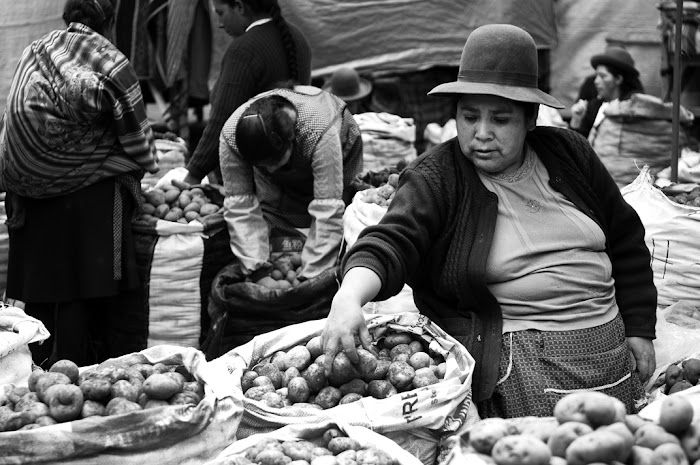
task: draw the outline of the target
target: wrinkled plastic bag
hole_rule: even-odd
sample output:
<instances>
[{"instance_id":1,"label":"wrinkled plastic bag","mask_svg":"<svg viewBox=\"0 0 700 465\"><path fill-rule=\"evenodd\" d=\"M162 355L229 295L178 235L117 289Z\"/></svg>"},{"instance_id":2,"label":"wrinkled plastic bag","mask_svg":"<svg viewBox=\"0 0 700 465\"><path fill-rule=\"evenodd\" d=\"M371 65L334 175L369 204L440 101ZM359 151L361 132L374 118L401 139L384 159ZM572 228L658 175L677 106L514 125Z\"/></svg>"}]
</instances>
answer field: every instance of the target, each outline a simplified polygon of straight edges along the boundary
<instances>
[{"instance_id":1,"label":"wrinkled plastic bag","mask_svg":"<svg viewBox=\"0 0 700 465\"><path fill-rule=\"evenodd\" d=\"M344 432L348 437L357 441L362 448L374 447L386 452L401 465L421 465L420 460L388 438L369 429L361 426L354 426L342 423L336 423L329 421L325 421L318 423L308 423L288 426L269 433L257 434L238 441L232 444L219 454L217 458L205 465L227 465L233 463L227 459L243 454L261 440L269 438L281 441L307 440L320 446L325 447L320 441L322 435L328 428L337 428Z\"/></svg>"},{"instance_id":2,"label":"wrinkled plastic bag","mask_svg":"<svg viewBox=\"0 0 700 465\"><path fill-rule=\"evenodd\" d=\"M32 370L32 358L29 347L29 343L42 343L51 335L41 321L29 316L21 309L0 303L0 385L7 384L26 386Z\"/></svg>"},{"instance_id":3,"label":"wrinkled plastic bag","mask_svg":"<svg viewBox=\"0 0 700 465\"><path fill-rule=\"evenodd\" d=\"M656 336L654 343L656 358L656 368L645 388L650 395L652 401L661 394L659 387L663 384L664 375L669 365L679 363L688 358L700 358L700 320L696 320L692 315L700 314L696 308L686 302L678 302L664 309L657 309Z\"/></svg>"}]
</instances>

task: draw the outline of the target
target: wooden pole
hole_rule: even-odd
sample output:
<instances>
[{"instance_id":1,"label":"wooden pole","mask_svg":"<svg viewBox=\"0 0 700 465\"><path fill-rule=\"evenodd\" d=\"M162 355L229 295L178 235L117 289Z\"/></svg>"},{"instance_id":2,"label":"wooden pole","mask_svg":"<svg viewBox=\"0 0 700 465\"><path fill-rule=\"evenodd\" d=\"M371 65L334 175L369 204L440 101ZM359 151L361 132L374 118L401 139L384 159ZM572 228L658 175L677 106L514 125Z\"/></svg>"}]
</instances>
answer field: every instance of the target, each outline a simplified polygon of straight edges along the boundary
<instances>
[{"instance_id":1,"label":"wooden pole","mask_svg":"<svg viewBox=\"0 0 700 465\"><path fill-rule=\"evenodd\" d=\"M682 67L681 62L681 46L683 19L683 0L676 0L675 23L675 43L673 61L673 81L672 85L673 89L672 98L673 105L672 120L672 147L671 170L671 182L677 183L678 179L679 144L680 126L680 107Z\"/></svg>"}]
</instances>

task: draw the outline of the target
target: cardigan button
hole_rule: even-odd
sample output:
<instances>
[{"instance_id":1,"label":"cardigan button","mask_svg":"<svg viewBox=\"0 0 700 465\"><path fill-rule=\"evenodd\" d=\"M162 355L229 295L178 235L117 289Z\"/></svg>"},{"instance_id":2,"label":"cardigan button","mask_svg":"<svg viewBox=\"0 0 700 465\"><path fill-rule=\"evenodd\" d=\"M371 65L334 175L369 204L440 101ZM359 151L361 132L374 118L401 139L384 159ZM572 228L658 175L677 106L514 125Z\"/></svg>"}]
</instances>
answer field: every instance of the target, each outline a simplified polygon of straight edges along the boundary
<instances>
[{"instance_id":1,"label":"cardigan button","mask_svg":"<svg viewBox=\"0 0 700 465\"><path fill-rule=\"evenodd\" d=\"M555 182L560 183L560 184L563 183L563 179L559 176L558 176L555 178Z\"/></svg>"}]
</instances>

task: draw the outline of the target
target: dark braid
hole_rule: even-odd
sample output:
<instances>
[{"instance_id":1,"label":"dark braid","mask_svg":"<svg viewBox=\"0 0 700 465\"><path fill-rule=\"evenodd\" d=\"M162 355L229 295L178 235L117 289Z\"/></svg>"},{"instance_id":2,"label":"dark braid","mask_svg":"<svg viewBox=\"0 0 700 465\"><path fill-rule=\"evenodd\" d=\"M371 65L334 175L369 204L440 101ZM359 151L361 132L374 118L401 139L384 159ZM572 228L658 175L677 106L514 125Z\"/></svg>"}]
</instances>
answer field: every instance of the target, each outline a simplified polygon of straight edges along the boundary
<instances>
[{"instance_id":1,"label":"dark braid","mask_svg":"<svg viewBox=\"0 0 700 465\"><path fill-rule=\"evenodd\" d=\"M287 53L287 58L290 74L290 78L295 81L299 81L297 58L297 52L296 45L287 23L283 17L277 1L275 0L272 6L271 13L272 21L274 22L281 34L283 43Z\"/></svg>"}]
</instances>

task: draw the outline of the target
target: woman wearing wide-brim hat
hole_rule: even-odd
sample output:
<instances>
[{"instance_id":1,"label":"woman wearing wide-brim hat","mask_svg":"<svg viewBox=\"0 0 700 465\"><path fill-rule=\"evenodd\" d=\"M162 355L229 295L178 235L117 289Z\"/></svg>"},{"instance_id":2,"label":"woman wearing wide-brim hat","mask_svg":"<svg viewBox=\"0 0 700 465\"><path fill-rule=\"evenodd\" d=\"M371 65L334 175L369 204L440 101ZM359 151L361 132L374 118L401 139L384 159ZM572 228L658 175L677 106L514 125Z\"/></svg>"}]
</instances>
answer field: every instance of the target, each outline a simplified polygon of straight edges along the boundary
<instances>
[{"instance_id":1,"label":"woman wearing wide-brim hat","mask_svg":"<svg viewBox=\"0 0 700 465\"><path fill-rule=\"evenodd\" d=\"M578 390L598 390L619 398L630 413L643 395L642 381L649 378L655 367L654 351L656 296L643 227L637 213L619 196L619 189L582 135L568 129L535 126L539 105L563 108L555 98L537 89L537 54L534 40L526 31L511 25L496 24L479 27L470 34L463 49L457 81L440 85L429 93L456 99L457 137L432 148L409 165L401 174L395 197L379 225L367 227L343 259L343 283L334 299L322 338L328 372L339 350L356 360L354 336L368 349L371 341L361 308L367 301L382 300L398 293L406 282L412 287L417 309L466 346L476 361L472 394L482 417L550 416L559 397Z\"/></svg>"},{"instance_id":2,"label":"woman wearing wide-brim hat","mask_svg":"<svg viewBox=\"0 0 700 465\"><path fill-rule=\"evenodd\" d=\"M607 102L628 100L635 93L643 93L644 89L639 77L640 75L630 54L624 48L617 46L608 46L604 53L595 55L591 58L591 65L595 71L594 85L597 93L596 98L590 101L579 100L572 107L572 117L570 123L570 127L585 136L589 136L593 128L599 125L603 118Z\"/></svg>"}]
</instances>

